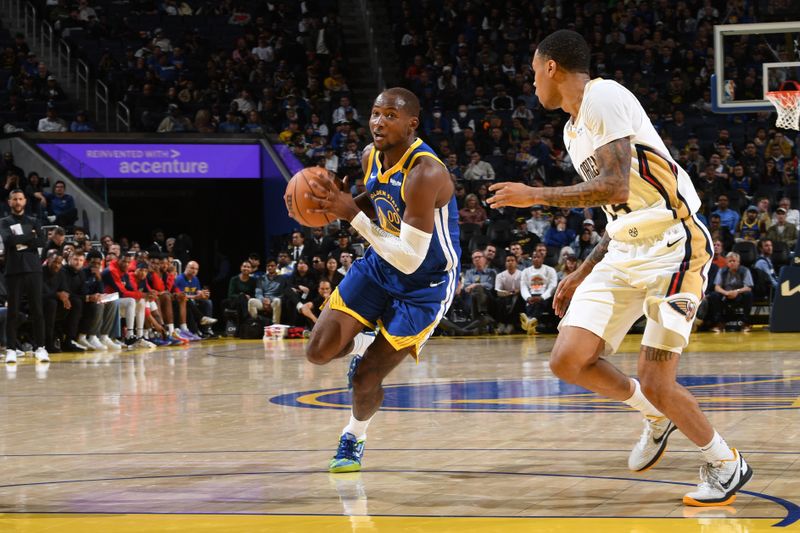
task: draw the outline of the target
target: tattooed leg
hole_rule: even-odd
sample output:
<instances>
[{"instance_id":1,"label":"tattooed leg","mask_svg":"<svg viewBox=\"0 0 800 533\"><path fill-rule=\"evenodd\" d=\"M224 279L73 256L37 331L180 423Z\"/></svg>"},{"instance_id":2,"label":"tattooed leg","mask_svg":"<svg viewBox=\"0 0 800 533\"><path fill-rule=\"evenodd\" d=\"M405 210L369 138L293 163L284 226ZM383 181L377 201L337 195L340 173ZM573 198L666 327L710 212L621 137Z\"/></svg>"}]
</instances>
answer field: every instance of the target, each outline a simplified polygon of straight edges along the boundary
<instances>
[{"instance_id":1,"label":"tattooed leg","mask_svg":"<svg viewBox=\"0 0 800 533\"><path fill-rule=\"evenodd\" d=\"M687 389L676 381L677 367L680 357L678 353L642 345L638 363L638 373L643 393L651 403L675 423L678 428L693 442L699 446L704 446L713 438L714 431L710 423L702 412L696 399Z\"/></svg>"}]
</instances>

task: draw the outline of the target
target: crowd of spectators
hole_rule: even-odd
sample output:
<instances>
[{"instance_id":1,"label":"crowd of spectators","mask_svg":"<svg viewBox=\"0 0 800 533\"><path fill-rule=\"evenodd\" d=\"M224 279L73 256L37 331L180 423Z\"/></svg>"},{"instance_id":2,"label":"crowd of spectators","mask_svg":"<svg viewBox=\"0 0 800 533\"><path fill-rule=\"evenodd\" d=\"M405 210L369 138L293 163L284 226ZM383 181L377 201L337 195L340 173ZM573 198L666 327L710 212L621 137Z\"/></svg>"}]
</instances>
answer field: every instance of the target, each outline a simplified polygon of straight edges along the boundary
<instances>
[{"instance_id":1,"label":"crowd of spectators","mask_svg":"<svg viewBox=\"0 0 800 533\"><path fill-rule=\"evenodd\" d=\"M618 3L610 7L596 1L572 3L555 0L508 1L504 3L406 0L389 5L402 83L417 94L422 104L420 136L438 152L455 180L461 227L465 277L451 317L462 313L474 327L499 331L549 329L553 323L542 303L552 297L549 267L567 273L588 256L607 223L600 209L487 208L488 184L499 181L519 181L535 186L559 186L579 181L562 141L563 113L546 111L537 104L530 65L537 41L556 28L571 28L585 35L592 48L592 75L615 79L637 95L673 158L688 172L703 202L699 216L712 232L718 266L725 270L730 252L738 253L743 269L768 264L774 278L798 239L798 133L776 129L770 113L718 115L711 112L709 78L713 70L713 24L759 21L759 6L738 2L722 5L709 0ZM337 175L354 177L353 193L363 191L360 153L369 140L366 124L351 99L335 2L196 2L131 3L119 17L109 17L111 2L83 0L72 9L65 0L42 7L61 34L82 46L97 74L133 109L134 127L146 131L258 132L276 135L304 165L320 165ZM257 315L308 326L304 306L320 285L304 278L291 285L296 268L318 279L328 266L345 270L354 256L327 251L319 256L275 254L274 272L269 274L270 261L233 281L225 305L240 321ZM764 57L763 43L746 37L731 51L726 75L743 80ZM5 51L15 70L34 63L23 45ZM314 231L333 241L341 228ZM709 290L724 289L727 272ZM717 305L707 321L718 328ZM523 280L517 299L506 293L516 291L516 279ZM758 68L752 71L754 87L760 85ZM10 76L24 86L27 78ZM283 275L282 282L262 282Z\"/></svg>"},{"instance_id":2,"label":"crowd of spectators","mask_svg":"<svg viewBox=\"0 0 800 533\"><path fill-rule=\"evenodd\" d=\"M92 241L83 228L74 225L68 235L62 226L51 225L42 228L46 235L37 236L41 250L41 300L44 313L45 361L48 353L119 350L126 348L154 348L158 346L174 346L216 337L212 327L216 323L209 289L199 281L199 263L190 259L184 265L176 259L175 238L166 239L161 230L154 230L152 243L144 248L137 242L121 238L116 243L110 235L105 235L98 241ZM0 255L0 345L6 346L6 363L13 363L24 353L26 344L32 343L33 324L27 313L31 301L22 309L22 320L6 323L8 290L15 273L5 274L6 253ZM4 234L7 247L12 236ZM7 327L14 330L9 335L6 339ZM18 188L11 195L22 195Z\"/></svg>"}]
</instances>

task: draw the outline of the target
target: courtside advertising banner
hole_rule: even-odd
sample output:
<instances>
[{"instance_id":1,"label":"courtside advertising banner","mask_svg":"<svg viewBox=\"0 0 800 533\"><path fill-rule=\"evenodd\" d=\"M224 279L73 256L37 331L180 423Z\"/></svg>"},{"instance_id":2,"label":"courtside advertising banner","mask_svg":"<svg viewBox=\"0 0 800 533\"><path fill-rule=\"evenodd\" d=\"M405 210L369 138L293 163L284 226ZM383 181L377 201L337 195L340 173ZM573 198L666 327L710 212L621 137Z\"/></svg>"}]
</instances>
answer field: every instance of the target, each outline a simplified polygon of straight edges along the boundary
<instances>
[{"instance_id":1,"label":"courtside advertising banner","mask_svg":"<svg viewBox=\"0 0 800 533\"><path fill-rule=\"evenodd\" d=\"M113 144L40 143L39 147L74 176L80 178L139 179L159 178L164 179L261 179L261 146L254 144L243 145L213 144Z\"/></svg>"}]
</instances>

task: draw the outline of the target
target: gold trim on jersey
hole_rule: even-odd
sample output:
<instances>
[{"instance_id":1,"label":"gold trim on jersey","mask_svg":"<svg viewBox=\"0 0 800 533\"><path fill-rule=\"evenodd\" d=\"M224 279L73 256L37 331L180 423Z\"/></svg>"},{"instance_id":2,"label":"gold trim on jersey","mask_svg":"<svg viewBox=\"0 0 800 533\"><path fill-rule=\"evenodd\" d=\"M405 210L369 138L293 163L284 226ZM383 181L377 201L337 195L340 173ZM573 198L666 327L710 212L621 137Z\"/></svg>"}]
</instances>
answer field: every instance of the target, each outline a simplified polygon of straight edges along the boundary
<instances>
[{"instance_id":1,"label":"gold trim on jersey","mask_svg":"<svg viewBox=\"0 0 800 533\"><path fill-rule=\"evenodd\" d=\"M696 295L699 302L703 297L703 291L705 283L704 274L705 267L713 256L710 239L707 234L696 221L694 217L690 217L681 221L686 233L684 257L677 272L672 275L667 290L667 297L680 293L690 293Z\"/></svg>"},{"instance_id":2,"label":"gold trim on jersey","mask_svg":"<svg viewBox=\"0 0 800 533\"><path fill-rule=\"evenodd\" d=\"M370 153L368 159L368 165L367 165L363 180L365 186L371 175L376 152L374 145L371 148Z\"/></svg>"},{"instance_id":3,"label":"gold trim on jersey","mask_svg":"<svg viewBox=\"0 0 800 533\"><path fill-rule=\"evenodd\" d=\"M380 155L377 155L374 159L377 169L377 178L379 182L383 184L388 183L390 176L400 170L405 162L412 152L422 144L422 139L417 138L411 145L397 162L389 169L384 172L382 166Z\"/></svg>"},{"instance_id":4,"label":"gold trim on jersey","mask_svg":"<svg viewBox=\"0 0 800 533\"><path fill-rule=\"evenodd\" d=\"M678 190L678 170L677 166L652 148L641 144L637 144L632 147L634 157L638 163L638 169L634 169L639 178L631 181L631 196L635 199L641 198L645 205L635 206L628 202L632 210L636 210L646 207L653 207L659 203L659 198L665 203L664 208L671 211L674 219L684 219L690 217L691 213L688 205Z\"/></svg>"},{"instance_id":5,"label":"gold trim on jersey","mask_svg":"<svg viewBox=\"0 0 800 533\"><path fill-rule=\"evenodd\" d=\"M446 165L434 153L425 151L426 152L419 152L414 155L407 166L407 168L403 169L403 179L400 191L403 202L405 202L405 189L406 179L408 172L412 169L415 162L417 158L424 156L430 157L434 159L439 163L446 167Z\"/></svg>"}]
</instances>

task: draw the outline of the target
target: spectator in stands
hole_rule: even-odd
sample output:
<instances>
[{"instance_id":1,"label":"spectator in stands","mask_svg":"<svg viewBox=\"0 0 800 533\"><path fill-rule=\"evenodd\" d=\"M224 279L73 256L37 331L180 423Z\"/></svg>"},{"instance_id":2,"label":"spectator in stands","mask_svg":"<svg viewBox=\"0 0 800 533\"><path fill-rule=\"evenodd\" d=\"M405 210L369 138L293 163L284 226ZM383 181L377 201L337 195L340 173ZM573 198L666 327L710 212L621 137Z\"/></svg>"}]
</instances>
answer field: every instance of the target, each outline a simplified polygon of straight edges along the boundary
<instances>
[{"instance_id":1,"label":"spectator in stands","mask_svg":"<svg viewBox=\"0 0 800 533\"><path fill-rule=\"evenodd\" d=\"M83 110L79 110L75 117L75 119L71 122L70 127L70 132L77 132L81 133L86 132L94 132L95 130L94 126L90 123L88 119L88 115L87 111Z\"/></svg>"},{"instance_id":2,"label":"spectator in stands","mask_svg":"<svg viewBox=\"0 0 800 533\"><path fill-rule=\"evenodd\" d=\"M46 133L53 132L64 132L68 131L66 122L58 116L58 112L54 102L48 102L46 116L38 121L37 131Z\"/></svg>"},{"instance_id":3,"label":"spectator in stands","mask_svg":"<svg viewBox=\"0 0 800 533\"><path fill-rule=\"evenodd\" d=\"M335 245L330 250L329 255L338 258L341 264L344 265L341 255L342 253L346 253L350 254L349 262L345 271L347 270L352 262L352 258L356 256L355 250L351 243L351 236L349 232L343 229L337 233L337 240Z\"/></svg>"},{"instance_id":4,"label":"spectator in stands","mask_svg":"<svg viewBox=\"0 0 800 533\"><path fill-rule=\"evenodd\" d=\"M95 344L95 339L108 350L117 351L121 349L122 343L114 342L115 338L121 337L118 317L119 311L119 299L104 301L104 287L102 277L102 255L96 251L91 251L85 256L89 263L82 269L84 285L83 291L84 297L83 311L78 336L75 340L68 339L62 347L62 351L80 352L92 348Z\"/></svg>"},{"instance_id":5,"label":"spectator in stands","mask_svg":"<svg viewBox=\"0 0 800 533\"><path fill-rule=\"evenodd\" d=\"M481 154L475 151L470 154L470 161L464 173L464 179L472 183L472 189L475 190L480 182L493 182L496 176L494 169L490 163L481 160Z\"/></svg>"},{"instance_id":6,"label":"spectator in stands","mask_svg":"<svg viewBox=\"0 0 800 533\"><path fill-rule=\"evenodd\" d=\"M25 173L22 168L15 164L13 154L10 152L4 152L3 157L3 162L2 166L0 170L0 177L6 178L10 174L15 174L18 178L18 179L25 175Z\"/></svg>"},{"instance_id":7,"label":"spectator in stands","mask_svg":"<svg viewBox=\"0 0 800 533\"><path fill-rule=\"evenodd\" d=\"M758 247L759 255L752 267L765 273L768 278L773 291L777 290L779 282L779 277L772 263L773 245L772 240L766 238L758 240Z\"/></svg>"},{"instance_id":8,"label":"spectator in stands","mask_svg":"<svg viewBox=\"0 0 800 533\"><path fill-rule=\"evenodd\" d=\"M714 239L713 244L714 256L713 254L712 264L716 265L719 269L727 267L727 258L725 257L726 251L723 242L719 239ZM713 281L713 279L709 275L709 279Z\"/></svg>"},{"instance_id":9,"label":"spectator in stands","mask_svg":"<svg viewBox=\"0 0 800 533\"><path fill-rule=\"evenodd\" d=\"M499 257L497 253L497 249L496 245L492 243L488 243L484 249L484 253L486 260L488 266L496 271L502 271L504 264L504 258Z\"/></svg>"},{"instance_id":10,"label":"spectator in stands","mask_svg":"<svg viewBox=\"0 0 800 533\"><path fill-rule=\"evenodd\" d=\"M210 290L202 285L198 277L199 263L190 259L186 264L183 273L175 277L173 290L176 294L175 300L179 310L180 328L181 337L191 337L192 332L188 323L188 316L194 315L193 309L199 311L200 318L196 327L195 331L199 331L203 327L207 328L201 332L207 337L214 336L211 327L218 321L213 316L213 307ZM161 261L162 276L169 275L168 270L171 265L169 261Z\"/></svg>"},{"instance_id":11,"label":"spectator in stands","mask_svg":"<svg viewBox=\"0 0 800 533\"><path fill-rule=\"evenodd\" d=\"M255 289L254 296L248 300L247 308L249 316L255 318L260 311L271 316L273 324L281 324L282 300L290 289L289 284L286 277L279 274L277 270L277 264L275 260L270 258L266 264L266 274L259 279Z\"/></svg>"},{"instance_id":12,"label":"spectator in stands","mask_svg":"<svg viewBox=\"0 0 800 533\"><path fill-rule=\"evenodd\" d=\"M727 194L720 194L717 199L717 209L712 212L712 217L717 214L720 219L720 225L728 229L731 234L735 233L737 228L740 217L738 213L729 208L729 200Z\"/></svg>"},{"instance_id":13,"label":"spectator in stands","mask_svg":"<svg viewBox=\"0 0 800 533\"><path fill-rule=\"evenodd\" d=\"M289 254L293 261L297 261L301 258L308 258L318 253L312 246L305 244L305 237L301 231L295 230L291 235L291 245L288 250Z\"/></svg>"},{"instance_id":14,"label":"spectator in stands","mask_svg":"<svg viewBox=\"0 0 800 533\"><path fill-rule=\"evenodd\" d=\"M709 229L712 239L718 239L722 241L725 250L730 251L733 245L734 240L732 234L727 227L721 225L721 218L719 214L711 214L709 221Z\"/></svg>"},{"instance_id":15,"label":"spectator in stands","mask_svg":"<svg viewBox=\"0 0 800 533\"><path fill-rule=\"evenodd\" d=\"M517 268L520 272L532 264L529 258L525 254L522 244L517 241L515 241L510 244L509 249L510 255L514 255L517 260Z\"/></svg>"},{"instance_id":16,"label":"spectator in stands","mask_svg":"<svg viewBox=\"0 0 800 533\"><path fill-rule=\"evenodd\" d=\"M465 201L465 205L459 212L459 224L474 224L483 225L487 220L487 215L485 209L479 205L477 194L467 194Z\"/></svg>"},{"instance_id":17,"label":"spectator in stands","mask_svg":"<svg viewBox=\"0 0 800 533\"><path fill-rule=\"evenodd\" d=\"M149 257L147 272L144 280L139 280L145 282L151 299L151 305L155 304L159 316L163 325L165 340L172 344L184 343L190 340L182 338L175 327L174 312L174 295L172 291L175 279L167 273L162 271L162 263L165 259L161 252L153 251Z\"/></svg>"},{"instance_id":18,"label":"spectator in stands","mask_svg":"<svg viewBox=\"0 0 800 533\"><path fill-rule=\"evenodd\" d=\"M54 227L50 233L50 237L42 250L41 257L42 261L46 260L49 255L51 250L55 250L59 255L63 255L63 250L65 242L65 230L61 227Z\"/></svg>"},{"instance_id":19,"label":"spectator in stands","mask_svg":"<svg viewBox=\"0 0 800 533\"><path fill-rule=\"evenodd\" d=\"M773 242L783 242L789 250L793 249L798 239L798 228L793 224L787 223L787 210L783 207L778 207L775 212L776 222L770 226L766 233L766 237Z\"/></svg>"},{"instance_id":20,"label":"spectator in stands","mask_svg":"<svg viewBox=\"0 0 800 533\"><path fill-rule=\"evenodd\" d=\"M332 293L332 288L329 281L322 279L316 289L316 294L308 301L302 304L299 310L300 314L308 320L307 329L312 329L322 311L324 305Z\"/></svg>"},{"instance_id":21,"label":"spectator in stands","mask_svg":"<svg viewBox=\"0 0 800 533\"><path fill-rule=\"evenodd\" d=\"M742 331L747 332L751 329L749 324L753 299L752 291L753 281L750 271L746 268L740 266L740 256L735 252L728 252L727 257L727 266L719 270L714 281L714 292L708 296L709 304L708 320L713 324L711 331L720 332L724 330L723 314L727 308L733 305L741 306L743 310L743 322Z\"/></svg>"},{"instance_id":22,"label":"spectator in stands","mask_svg":"<svg viewBox=\"0 0 800 533\"><path fill-rule=\"evenodd\" d=\"M180 107L174 103L170 103L168 106L167 115L160 123L157 128L157 133L176 133L192 131L193 127L191 120L182 114Z\"/></svg>"},{"instance_id":23,"label":"spectator in stands","mask_svg":"<svg viewBox=\"0 0 800 533\"><path fill-rule=\"evenodd\" d=\"M250 261L243 261L240 267L240 274L232 277L229 282L228 287L227 298L222 305L227 309L235 311L239 321L243 320L248 314L248 303L256 295L256 280L251 277L252 267Z\"/></svg>"},{"instance_id":24,"label":"spectator in stands","mask_svg":"<svg viewBox=\"0 0 800 533\"><path fill-rule=\"evenodd\" d=\"M344 278L344 274L339 271L339 263L337 259L332 256L325 261L325 271L320 278L320 280L327 280L331 285L332 289L335 289Z\"/></svg>"},{"instance_id":25,"label":"spectator in stands","mask_svg":"<svg viewBox=\"0 0 800 533\"><path fill-rule=\"evenodd\" d=\"M342 251L339 256L339 262L340 266L337 271L344 276L345 276L352 266L353 260L353 254L346 251Z\"/></svg>"},{"instance_id":26,"label":"spectator in stands","mask_svg":"<svg viewBox=\"0 0 800 533\"><path fill-rule=\"evenodd\" d=\"M495 279L495 291L497 296L496 305L496 316L498 323L496 330L497 334L509 334L514 332L516 319L523 308L523 302L520 296L520 287L522 276L522 271L517 268L518 264L517 258L512 252L506 256L505 261L506 269L498 274Z\"/></svg>"},{"instance_id":27,"label":"spectator in stands","mask_svg":"<svg viewBox=\"0 0 800 533\"><path fill-rule=\"evenodd\" d=\"M523 271L520 286L521 296L525 304L525 312L520 315L521 328L529 334L534 334L540 330L539 323L545 314L550 312L552 305L552 300L558 281L558 277L554 268L544 264L545 252L540 249L535 252L532 257L532 265Z\"/></svg>"},{"instance_id":28,"label":"spectator in stands","mask_svg":"<svg viewBox=\"0 0 800 533\"><path fill-rule=\"evenodd\" d=\"M280 251L277 256L277 264L278 274L288 276L293 272L294 268L294 263L289 255L287 251Z\"/></svg>"},{"instance_id":29,"label":"spectator in stands","mask_svg":"<svg viewBox=\"0 0 800 533\"><path fill-rule=\"evenodd\" d=\"M781 197L778 203L778 208L783 208L786 212L786 222L793 225L800 230L800 211L796 209L791 209L791 203L790 198L786 197ZM773 217L772 223L774 224L777 223L777 209L776 213Z\"/></svg>"},{"instance_id":30,"label":"spectator in stands","mask_svg":"<svg viewBox=\"0 0 800 533\"><path fill-rule=\"evenodd\" d=\"M546 232L543 239L544 244L560 248L571 245L575 238L575 232L571 229L567 228L566 218L563 214L558 214L554 218L550 228Z\"/></svg>"},{"instance_id":31,"label":"spectator in stands","mask_svg":"<svg viewBox=\"0 0 800 533\"><path fill-rule=\"evenodd\" d=\"M563 278L572 273L576 271L578 266L578 258L574 253L570 253L563 257L563 261L560 261L557 268L558 281L560 282Z\"/></svg>"},{"instance_id":32,"label":"spectator in stands","mask_svg":"<svg viewBox=\"0 0 800 533\"><path fill-rule=\"evenodd\" d=\"M470 310L473 323L466 328L469 329L490 324L492 320L489 314L494 307L494 296L492 292L495 286L496 271L489 267L483 250L474 250L471 255L472 261L472 268L466 270L462 275L462 288L456 290L456 294L461 296L466 308Z\"/></svg>"},{"instance_id":33,"label":"spectator in stands","mask_svg":"<svg viewBox=\"0 0 800 533\"><path fill-rule=\"evenodd\" d=\"M29 172L27 179L27 184L25 187L25 194L28 201L28 206L30 214L37 217L46 213L45 208L47 204L46 197L43 188L43 181L37 172Z\"/></svg>"},{"instance_id":34,"label":"spectator in stands","mask_svg":"<svg viewBox=\"0 0 800 533\"><path fill-rule=\"evenodd\" d=\"M54 183L52 193L46 194L48 215L55 217L53 221L56 224L63 227L71 227L78 218L78 213L73 196L65 192L66 186L64 181L59 180Z\"/></svg>"},{"instance_id":35,"label":"spectator in stands","mask_svg":"<svg viewBox=\"0 0 800 533\"><path fill-rule=\"evenodd\" d=\"M343 123L359 120L358 112L351 104L349 97L343 96L339 99L340 105L333 111L332 118L332 123L336 125Z\"/></svg>"},{"instance_id":36,"label":"spectator in stands","mask_svg":"<svg viewBox=\"0 0 800 533\"><path fill-rule=\"evenodd\" d=\"M535 205L531 207L531 218L526 221L529 232L538 236L540 240L543 239L545 234L551 226L551 221L543 213L543 209L541 205Z\"/></svg>"},{"instance_id":37,"label":"spectator in stands","mask_svg":"<svg viewBox=\"0 0 800 533\"><path fill-rule=\"evenodd\" d=\"M761 237L765 235L767 230L764 222L758 220L758 210L756 206L751 205L746 209L744 217L739 220L736 230L736 241L746 241L757 242Z\"/></svg>"},{"instance_id":38,"label":"spectator in stands","mask_svg":"<svg viewBox=\"0 0 800 533\"><path fill-rule=\"evenodd\" d=\"M81 249L72 253L67 260L67 265L62 268L61 275L65 289L69 294L68 299L69 307L66 322L65 340L60 344L62 352L76 345L80 330L80 325L86 321L87 309L87 303L88 289L86 276L83 270L85 259L85 254ZM89 344L97 349L104 350L109 348L95 336L90 336L87 340ZM62 308L65 302L61 301L58 308ZM47 316L47 310L45 305L45 316Z\"/></svg>"},{"instance_id":39,"label":"spectator in stands","mask_svg":"<svg viewBox=\"0 0 800 533\"><path fill-rule=\"evenodd\" d=\"M152 348L156 346L144 338L144 329L146 302L145 295L133 284L129 275L129 268L132 258L128 255L123 255L112 261L102 273L105 294L117 293L119 297L119 309L121 318L125 319L127 331L124 343L135 348Z\"/></svg>"},{"instance_id":40,"label":"spectator in stands","mask_svg":"<svg viewBox=\"0 0 800 533\"><path fill-rule=\"evenodd\" d=\"M80 309L76 308L77 313L71 317L73 304L79 304L80 298L76 295L71 295L66 284L66 278L62 275L63 257L56 253L51 253L47 258L45 267L43 271L42 300L45 334L45 347L48 353L61 353L61 349L55 346L55 324L57 317L66 318L77 328L77 323L80 319ZM74 338L78 335L76 330Z\"/></svg>"}]
</instances>

